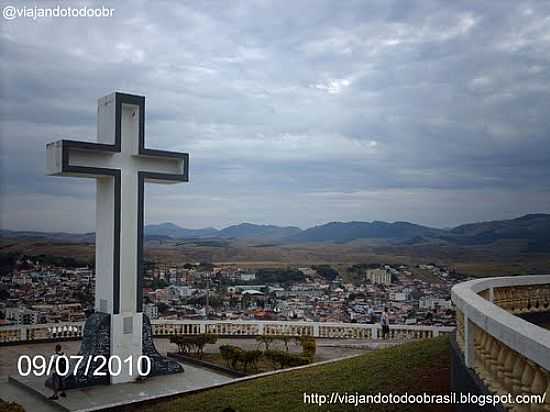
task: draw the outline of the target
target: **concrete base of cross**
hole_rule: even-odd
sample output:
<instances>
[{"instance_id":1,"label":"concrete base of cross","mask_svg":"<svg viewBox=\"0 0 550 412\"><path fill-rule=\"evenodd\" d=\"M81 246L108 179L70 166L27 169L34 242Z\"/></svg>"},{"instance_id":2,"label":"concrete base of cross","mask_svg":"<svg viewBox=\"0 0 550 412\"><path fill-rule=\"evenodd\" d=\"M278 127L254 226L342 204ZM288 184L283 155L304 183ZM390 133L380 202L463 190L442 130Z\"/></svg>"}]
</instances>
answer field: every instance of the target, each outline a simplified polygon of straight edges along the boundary
<instances>
[{"instance_id":1,"label":"concrete base of cross","mask_svg":"<svg viewBox=\"0 0 550 412\"><path fill-rule=\"evenodd\" d=\"M79 355L84 357L75 373L76 360L71 361L69 365L70 374L61 378L65 389L70 389L95 385L126 382L130 381L129 377L109 375L108 365L95 356L101 356L108 360L111 355L111 314L96 312L88 317L85 323ZM184 371L182 365L175 361L161 355L156 349L154 344L151 323L147 316L139 314L142 319L142 355L147 356L151 364L150 372L147 377L180 373ZM53 389L55 378L51 375L46 382L46 386ZM132 380L136 380L138 376L135 368L137 357L133 360L134 368ZM89 357L91 362L87 364ZM101 376L104 372L106 376Z\"/></svg>"}]
</instances>

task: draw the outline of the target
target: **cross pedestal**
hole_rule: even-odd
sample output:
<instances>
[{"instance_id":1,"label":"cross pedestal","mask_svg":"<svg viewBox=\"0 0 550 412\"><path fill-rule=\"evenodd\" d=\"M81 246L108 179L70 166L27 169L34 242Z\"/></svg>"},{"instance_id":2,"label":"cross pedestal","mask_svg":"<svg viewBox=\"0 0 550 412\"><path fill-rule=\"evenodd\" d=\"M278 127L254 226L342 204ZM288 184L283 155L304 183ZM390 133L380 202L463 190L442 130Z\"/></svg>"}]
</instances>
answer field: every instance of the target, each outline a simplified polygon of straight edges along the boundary
<instances>
[{"instance_id":1,"label":"cross pedestal","mask_svg":"<svg viewBox=\"0 0 550 412\"><path fill-rule=\"evenodd\" d=\"M130 374L130 364L122 362L122 370L120 374L110 376L110 383L128 382L136 379L137 362L141 355L152 356L152 374L161 374L181 371L179 364L161 357L154 348L149 320L142 314L143 288L143 264L144 182L167 183L188 182L189 155L184 153L147 149L144 143L145 97L115 92L98 100L97 121L97 143L68 140L61 140L47 145L48 175L96 178L96 269L95 314L86 322L81 352L92 351L89 355L105 354L107 345L110 356L116 356L123 360L132 357L132 374ZM95 379L82 376L80 380L95 383ZM97 334L99 330L103 331L103 339ZM106 322L109 330L107 335Z\"/></svg>"}]
</instances>

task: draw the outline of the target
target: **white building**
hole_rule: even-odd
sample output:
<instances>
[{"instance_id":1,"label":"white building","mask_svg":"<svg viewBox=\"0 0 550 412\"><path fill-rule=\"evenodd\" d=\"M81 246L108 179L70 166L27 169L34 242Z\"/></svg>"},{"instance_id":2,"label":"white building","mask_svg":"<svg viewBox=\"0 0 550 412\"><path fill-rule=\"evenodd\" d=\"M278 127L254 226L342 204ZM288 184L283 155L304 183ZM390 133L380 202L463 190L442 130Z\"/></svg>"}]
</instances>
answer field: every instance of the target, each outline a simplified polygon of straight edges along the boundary
<instances>
[{"instance_id":1,"label":"white building","mask_svg":"<svg viewBox=\"0 0 550 412\"><path fill-rule=\"evenodd\" d=\"M5 318L17 324L35 324L42 323L46 321L46 313L40 311L36 311L24 308L5 308Z\"/></svg>"},{"instance_id":2,"label":"white building","mask_svg":"<svg viewBox=\"0 0 550 412\"><path fill-rule=\"evenodd\" d=\"M256 274L254 273L240 273L240 280L243 281L252 281L256 279Z\"/></svg>"},{"instance_id":3,"label":"white building","mask_svg":"<svg viewBox=\"0 0 550 412\"><path fill-rule=\"evenodd\" d=\"M437 298L430 296L424 296L419 299L419 310L433 310L437 308L443 310L452 309L452 304L451 300L441 299L442 298Z\"/></svg>"},{"instance_id":4,"label":"white building","mask_svg":"<svg viewBox=\"0 0 550 412\"><path fill-rule=\"evenodd\" d=\"M143 311L145 315L149 317L149 319L158 319L158 310L157 305L153 303L143 304Z\"/></svg>"},{"instance_id":5,"label":"white building","mask_svg":"<svg viewBox=\"0 0 550 412\"><path fill-rule=\"evenodd\" d=\"M408 294L403 292L391 292L389 295L389 297L391 301L402 302L408 300Z\"/></svg>"},{"instance_id":6,"label":"white building","mask_svg":"<svg viewBox=\"0 0 550 412\"><path fill-rule=\"evenodd\" d=\"M307 277L312 277L316 275L317 275L317 271L309 267L301 267L297 269L302 272Z\"/></svg>"},{"instance_id":7,"label":"white building","mask_svg":"<svg viewBox=\"0 0 550 412\"><path fill-rule=\"evenodd\" d=\"M392 275L389 269L368 269L366 273L366 277L371 283L376 284L390 285L392 280Z\"/></svg>"},{"instance_id":8,"label":"white building","mask_svg":"<svg viewBox=\"0 0 550 412\"><path fill-rule=\"evenodd\" d=\"M170 285L168 288L172 294L174 296L178 298L184 298L192 296L197 290L198 289L187 287L189 286L182 286Z\"/></svg>"}]
</instances>

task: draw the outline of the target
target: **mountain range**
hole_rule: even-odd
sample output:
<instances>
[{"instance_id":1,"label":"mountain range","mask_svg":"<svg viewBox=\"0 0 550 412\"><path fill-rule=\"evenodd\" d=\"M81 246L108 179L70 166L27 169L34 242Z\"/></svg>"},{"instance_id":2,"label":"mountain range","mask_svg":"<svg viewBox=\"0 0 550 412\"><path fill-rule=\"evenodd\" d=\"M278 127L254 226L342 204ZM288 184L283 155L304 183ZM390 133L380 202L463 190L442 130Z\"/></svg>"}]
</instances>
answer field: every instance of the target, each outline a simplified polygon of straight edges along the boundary
<instances>
[{"instance_id":1,"label":"mountain range","mask_svg":"<svg viewBox=\"0 0 550 412\"><path fill-rule=\"evenodd\" d=\"M515 219L481 222L462 225L447 229L434 228L406 222L397 222L391 223L378 221L368 222L355 221L349 222L332 222L303 230L294 226L261 225L246 223L231 226L221 229L210 227L199 229L191 229L183 228L172 223L145 225L146 240L180 240L203 239L242 240L261 242L273 242L279 244L289 244L319 242L344 243L360 240L374 240L409 245L438 242L460 245L486 245L501 241L525 241L531 251L550 252L550 214L530 214ZM94 242L95 233L77 234L0 230L0 237L5 238L53 240L71 242Z\"/></svg>"}]
</instances>

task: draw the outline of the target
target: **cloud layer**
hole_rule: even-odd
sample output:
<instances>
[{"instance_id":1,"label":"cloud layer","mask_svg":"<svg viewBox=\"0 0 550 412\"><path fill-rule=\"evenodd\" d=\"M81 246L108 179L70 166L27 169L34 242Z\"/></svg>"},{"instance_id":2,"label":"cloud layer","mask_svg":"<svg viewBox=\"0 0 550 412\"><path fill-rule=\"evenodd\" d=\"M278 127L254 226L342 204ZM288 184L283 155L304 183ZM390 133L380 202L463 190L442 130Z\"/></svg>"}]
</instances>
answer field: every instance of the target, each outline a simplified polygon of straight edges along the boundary
<instances>
[{"instance_id":1,"label":"cloud layer","mask_svg":"<svg viewBox=\"0 0 550 412\"><path fill-rule=\"evenodd\" d=\"M375 1L225 2L118 2L106 5L116 8L112 18L19 19L2 22L0 56L1 173L0 227L15 229L60 230L74 232L94 230L95 186L90 180L45 177L45 143L61 138L94 140L96 99L116 89L146 95L146 137L148 146L191 153L191 184L168 187L147 186L146 220L150 222L172 221L187 227L222 226L243 221L308 226L332 220L408 220L442 227L469 221L511 217L528 212L550 212L550 3L531 1L468 2L410 1Z\"/></svg>"}]
</instances>

